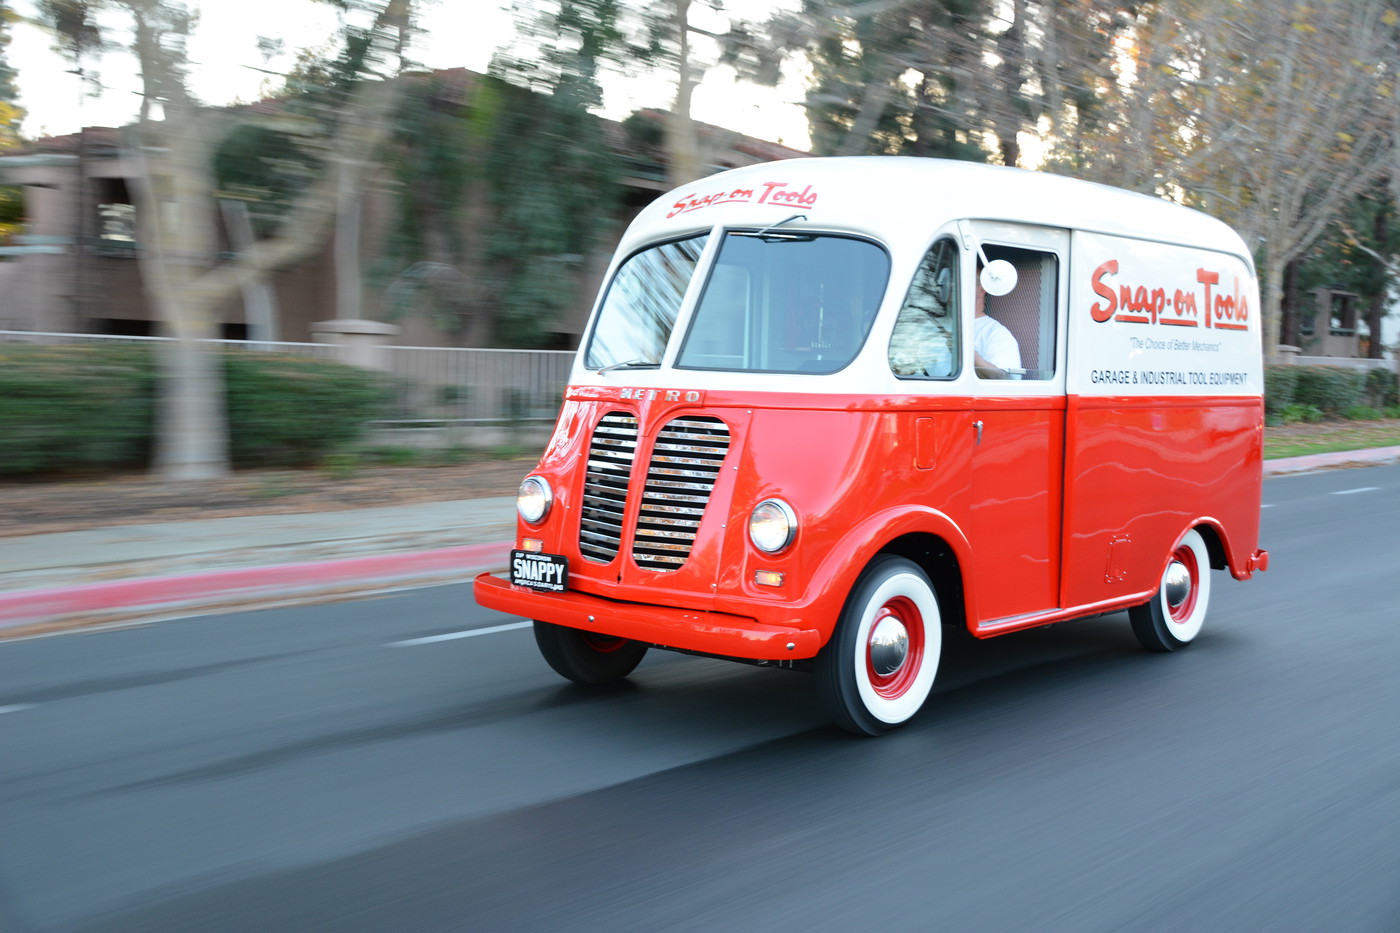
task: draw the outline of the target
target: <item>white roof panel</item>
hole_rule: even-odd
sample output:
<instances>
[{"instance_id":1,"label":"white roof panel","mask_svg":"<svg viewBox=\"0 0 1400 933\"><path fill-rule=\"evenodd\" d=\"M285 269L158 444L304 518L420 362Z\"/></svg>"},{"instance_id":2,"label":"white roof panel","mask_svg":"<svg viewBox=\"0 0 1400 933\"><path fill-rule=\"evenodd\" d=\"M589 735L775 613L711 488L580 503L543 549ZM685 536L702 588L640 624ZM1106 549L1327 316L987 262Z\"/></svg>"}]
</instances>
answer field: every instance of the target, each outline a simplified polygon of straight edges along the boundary
<instances>
[{"instance_id":1,"label":"white roof panel","mask_svg":"<svg viewBox=\"0 0 1400 933\"><path fill-rule=\"evenodd\" d=\"M1225 224L1202 213L1159 198L1058 175L960 161L902 157L867 156L843 158L815 158L763 163L703 178L663 195L636 218L622 241L627 250L654 239L724 225L768 225L802 213L807 220L790 222L794 230L805 226L861 233L885 240L922 236L955 219L997 220L1079 230L1186 245L1234 254L1252 265L1245 243Z\"/></svg>"}]
</instances>

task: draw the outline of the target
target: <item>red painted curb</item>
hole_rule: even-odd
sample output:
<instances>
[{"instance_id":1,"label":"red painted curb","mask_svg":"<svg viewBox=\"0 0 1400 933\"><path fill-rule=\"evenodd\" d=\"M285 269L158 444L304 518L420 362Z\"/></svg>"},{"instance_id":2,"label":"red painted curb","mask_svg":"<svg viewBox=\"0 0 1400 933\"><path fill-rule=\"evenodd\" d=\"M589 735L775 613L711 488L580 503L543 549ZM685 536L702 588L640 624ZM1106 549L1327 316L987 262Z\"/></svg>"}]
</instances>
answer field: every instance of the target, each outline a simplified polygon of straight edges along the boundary
<instances>
[{"instance_id":1,"label":"red painted curb","mask_svg":"<svg viewBox=\"0 0 1400 933\"><path fill-rule=\"evenodd\" d=\"M495 561L503 564L512 542L500 542L413 552L227 570L157 578L147 578L0 593L0 627L38 623L82 613L146 607L158 608L230 597L248 598L271 594L284 595L358 583L382 583L422 576L488 569Z\"/></svg>"}]
</instances>

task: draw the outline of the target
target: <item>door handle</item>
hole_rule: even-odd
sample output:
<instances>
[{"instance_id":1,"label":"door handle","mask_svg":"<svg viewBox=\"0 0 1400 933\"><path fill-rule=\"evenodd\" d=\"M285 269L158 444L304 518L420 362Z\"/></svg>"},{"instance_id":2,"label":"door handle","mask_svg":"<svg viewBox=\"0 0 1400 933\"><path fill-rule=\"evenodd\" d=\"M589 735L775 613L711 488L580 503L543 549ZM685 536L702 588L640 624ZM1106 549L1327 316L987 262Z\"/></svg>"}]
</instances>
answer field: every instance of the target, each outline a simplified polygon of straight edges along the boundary
<instances>
[{"instance_id":1,"label":"door handle","mask_svg":"<svg viewBox=\"0 0 1400 933\"><path fill-rule=\"evenodd\" d=\"M984 425L982 420L972 422L976 432L975 445L980 446L983 428Z\"/></svg>"}]
</instances>

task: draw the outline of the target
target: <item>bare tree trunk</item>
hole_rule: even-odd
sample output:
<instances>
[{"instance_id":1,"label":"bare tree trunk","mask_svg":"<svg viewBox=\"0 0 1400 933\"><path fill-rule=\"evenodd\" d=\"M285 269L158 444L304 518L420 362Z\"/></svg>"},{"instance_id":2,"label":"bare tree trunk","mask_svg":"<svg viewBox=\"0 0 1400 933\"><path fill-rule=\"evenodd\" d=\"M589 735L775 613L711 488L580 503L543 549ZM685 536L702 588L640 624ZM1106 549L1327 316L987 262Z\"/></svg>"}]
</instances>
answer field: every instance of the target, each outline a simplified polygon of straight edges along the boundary
<instances>
[{"instance_id":1,"label":"bare tree trunk","mask_svg":"<svg viewBox=\"0 0 1400 933\"><path fill-rule=\"evenodd\" d=\"M276 296L266 280L245 283L242 287L246 322L248 327L248 339L255 341L274 341L278 339ZM240 253L252 247L255 240L245 201L220 199L220 206L225 228L234 252Z\"/></svg>"},{"instance_id":2,"label":"bare tree trunk","mask_svg":"<svg viewBox=\"0 0 1400 933\"><path fill-rule=\"evenodd\" d=\"M1301 260L1295 259L1286 265L1284 275L1284 285L1282 295L1282 305L1280 313L1280 344L1299 347L1299 320L1298 307L1299 297L1298 280Z\"/></svg>"},{"instance_id":3,"label":"bare tree trunk","mask_svg":"<svg viewBox=\"0 0 1400 933\"><path fill-rule=\"evenodd\" d=\"M1260 297L1263 307L1261 315L1263 350L1265 363L1272 364L1281 361L1279 352L1280 312L1283 289L1282 284L1286 262L1278 260L1271 253L1266 259L1262 271L1264 294Z\"/></svg>"},{"instance_id":4,"label":"bare tree trunk","mask_svg":"<svg viewBox=\"0 0 1400 933\"><path fill-rule=\"evenodd\" d=\"M701 175L696 129L691 114L691 103L695 84L690 57L688 14L691 0L674 0L674 18L679 51L677 98L668 122L667 144L668 154L668 172L672 185L677 186L694 180Z\"/></svg>"},{"instance_id":5,"label":"bare tree trunk","mask_svg":"<svg viewBox=\"0 0 1400 933\"><path fill-rule=\"evenodd\" d=\"M1381 332L1382 320L1386 311L1386 294L1382 293L1373 296L1366 310L1365 317L1368 330L1367 349L1366 357L1370 359L1379 360L1384 358L1384 349Z\"/></svg>"},{"instance_id":6,"label":"bare tree trunk","mask_svg":"<svg viewBox=\"0 0 1400 933\"><path fill-rule=\"evenodd\" d=\"M1367 309L1365 318L1369 335L1367 353L1368 359L1384 359L1384 350L1381 331L1389 291L1388 282L1383 283L1379 292L1372 299ZM1379 245L1388 243L1388 210L1378 209L1374 217L1372 233L1373 241Z\"/></svg>"},{"instance_id":7,"label":"bare tree trunk","mask_svg":"<svg viewBox=\"0 0 1400 933\"><path fill-rule=\"evenodd\" d=\"M356 180L349 166L341 164L338 168L339 180L339 199L342 206L336 215L335 239L336 318L341 319L360 319L362 315L362 285L359 258L360 236L360 201L355 186Z\"/></svg>"},{"instance_id":8,"label":"bare tree trunk","mask_svg":"<svg viewBox=\"0 0 1400 933\"><path fill-rule=\"evenodd\" d=\"M991 90L996 100L996 115L993 122L998 142L998 147L1003 165L1015 167L1019 160L1020 146L1018 137L1021 121L1016 102L1021 98L1025 53L1023 34L1024 30L1023 0L1013 0L1009 5L1012 21L998 42L998 51L1002 61L996 73L997 80Z\"/></svg>"},{"instance_id":9,"label":"bare tree trunk","mask_svg":"<svg viewBox=\"0 0 1400 933\"><path fill-rule=\"evenodd\" d=\"M899 71L900 64L891 55L878 53L880 58L864 91L859 108L848 133L834 153L837 157L867 154L870 150L870 141L879 121L894 94L894 80Z\"/></svg>"},{"instance_id":10,"label":"bare tree trunk","mask_svg":"<svg viewBox=\"0 0 1400 933\"><path fill-rule=\"evenodd\" d=\"M210 341L216 337L212 299L194 286L212 262L212 219L208 195L213 186L207 175L210 162L207 141L194 120L177 118L163 123L164 176L169 187L168 199L156 198L151 164L143 147L139 149L143 165L138 189L152 244L145 266L148 293L160 312L169 341L160 345L155 468L159 476L174 481L214 479L229 473L228 432L223 390L222 353Z\"/></svg>"}]
</instances>

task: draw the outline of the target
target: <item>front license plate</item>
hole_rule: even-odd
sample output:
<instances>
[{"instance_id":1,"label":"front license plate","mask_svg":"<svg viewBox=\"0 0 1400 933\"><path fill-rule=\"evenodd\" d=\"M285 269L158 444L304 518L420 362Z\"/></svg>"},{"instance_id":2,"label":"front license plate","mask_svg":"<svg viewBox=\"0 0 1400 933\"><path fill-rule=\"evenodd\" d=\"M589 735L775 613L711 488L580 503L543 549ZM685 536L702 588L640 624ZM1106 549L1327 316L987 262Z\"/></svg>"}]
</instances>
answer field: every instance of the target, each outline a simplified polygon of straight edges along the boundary
<instances>
[{"instance_id":1,"label":"front license plate","mask_svg":"<svg viewBox=\"0 0 1400 933\"><path fill-rule=\"evenodd\" d=\"M510 579L512 584L549 592L563 592L567 587L568 560L565 556L517 550L512 550Z\"/></svg>"}]
</instances>

